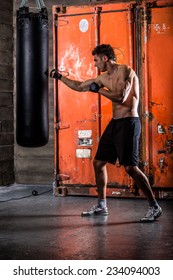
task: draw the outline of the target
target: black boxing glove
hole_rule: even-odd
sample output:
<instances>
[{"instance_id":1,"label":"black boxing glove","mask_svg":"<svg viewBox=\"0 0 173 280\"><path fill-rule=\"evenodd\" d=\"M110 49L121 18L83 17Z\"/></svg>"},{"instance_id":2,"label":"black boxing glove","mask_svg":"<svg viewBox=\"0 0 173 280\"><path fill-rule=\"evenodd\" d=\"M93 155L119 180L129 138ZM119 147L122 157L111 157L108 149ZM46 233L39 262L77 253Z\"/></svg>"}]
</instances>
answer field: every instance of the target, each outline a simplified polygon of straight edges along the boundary
<instances>
[{"instance_id":1,"label":"black boxing glove","mask_svg":"<svg viewBox=\"0 0 173 280\"><path fill-rule=\"evenodd\" d=\"M96 92L97 93L98 92L100 88L98 84L94 82L90 85L89 90L92 92Z\"/></svg>"},{"instance_id":2,"label":"black boxing glove","mask_svg":"<svg viewBox=\"0 0 173 280\"><path fill-rule=\"evenodd\" d=\"M56 79L61 80L62 76L56 69L52 69L54 70L51 70L50 75L50 77Z\"/></svg>"}]
</instances>

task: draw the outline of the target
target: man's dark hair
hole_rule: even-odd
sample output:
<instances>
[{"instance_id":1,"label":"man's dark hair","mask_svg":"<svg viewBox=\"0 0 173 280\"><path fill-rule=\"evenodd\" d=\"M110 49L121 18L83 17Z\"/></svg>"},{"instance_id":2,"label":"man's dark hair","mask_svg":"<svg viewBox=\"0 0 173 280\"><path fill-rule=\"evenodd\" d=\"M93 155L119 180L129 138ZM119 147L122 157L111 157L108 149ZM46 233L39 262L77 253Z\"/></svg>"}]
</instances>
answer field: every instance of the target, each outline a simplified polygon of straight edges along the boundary
<instances>
[{"instance_id":1,"label":"man's dark hair","mask_svg":"<svg viewBox=\"0 0 173 280\"><path fill-rule=\"evenodd\" d=\"M93 55L97 55L101 57L105 55L109 58L108 59L116 61L116 56L112 47L110 46L112 45L106 44L103 44L99 45L93 49L92 54Z\"/></svg>"}]
</instances>

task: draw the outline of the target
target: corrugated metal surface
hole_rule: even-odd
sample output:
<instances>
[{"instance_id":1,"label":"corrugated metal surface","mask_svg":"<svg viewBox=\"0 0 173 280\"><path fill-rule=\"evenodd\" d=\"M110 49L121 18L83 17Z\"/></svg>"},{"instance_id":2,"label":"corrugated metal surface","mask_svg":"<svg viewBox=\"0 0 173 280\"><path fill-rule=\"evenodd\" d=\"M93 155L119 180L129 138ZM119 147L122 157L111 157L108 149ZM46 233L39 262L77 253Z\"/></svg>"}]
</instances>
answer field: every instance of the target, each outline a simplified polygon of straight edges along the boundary
<instances>
[{"instance_id":1,"label":"corrugated metal surface","mask_svg":"<svg viewBox=\"0 0 173 280\"><path fill-rule=\"evenodd\" d=\"M169 187L173 186L173 97L172 99L173 91L173 83L172 79L173 65L173 7L167 8L151 8L151 22L148 29L148 69L149 91L149 98L150 126L150 140L149 147L151 172L154 178L154 186Z\"/></svg>"},{"instance_id":2,"label":"corrugated metal surface","mask_svg":"<svg viewBox=\"0 0 173 280\"><path fill-rule=\"evenodd\" d=\"M86 6L62 8L57 6L53 6L54 22L54 52L55 66L70 78L82 81L97 76L97 71L94 67L93 59L91 52L96 45L102 43L110 43L114 48L119 63L129 64L136 70L140 79L141 99L139 111L142 123L142 130L140 160L141 167L151 180L153 187L173 187L173 104L171 96L173 91L172 75L173 59L172 53L173 39L173 9L171 5L173 1L157 1L153 3L148 2L137 5L136 3L108 4L97 6ZM91 92L81 93L73 91L61 83L56 81L55 86L55 136L56 140L55 147L55 178L70 185L95 185L92 163L98 144L99 138L111 117L112 111L111 102L107 99ZM128 186L132 185L132 180L125 174L124 169L117 164L117 168L108 165L108 177L109 184L117 187Z\"/></svg>"},{"instance_id":3,"label":"corrugated metal surface","mask_svg":"<svg viewBox=\"0 0 173 280\"><path fill-rule=\"evenodd\" d=\"M57 98L59 120L57 120L59 128L57 132L58 134L58 151L59 171L61 178L64 179L69 177L68 183L73 184L94 184L94 175L92 165L92 160L96 151L98 140L98 95L90 92L81 93L73 91L66 87L63 83L59 82L57 93L58 99ZM57 57L59 70L70 78L83 81L91 78L96 75L96 70L93 66L93 64L91 52L95 45L95 22L94 9L89 7L85 7L81 8L67 8L66 14L62 16L61 13L57 19L58 25L58 32L57 41L58 53Z\"/></svg>"}]
</instances>

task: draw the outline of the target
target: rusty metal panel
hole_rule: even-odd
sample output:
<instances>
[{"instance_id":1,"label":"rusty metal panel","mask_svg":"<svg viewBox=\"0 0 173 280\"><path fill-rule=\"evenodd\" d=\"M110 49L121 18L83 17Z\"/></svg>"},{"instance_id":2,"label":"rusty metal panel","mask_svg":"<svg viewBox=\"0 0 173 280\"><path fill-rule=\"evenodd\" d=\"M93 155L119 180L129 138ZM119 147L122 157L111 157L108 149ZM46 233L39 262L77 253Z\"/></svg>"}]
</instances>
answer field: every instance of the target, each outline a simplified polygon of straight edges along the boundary
<instances>
[{"instance_id":1,"label":"rusty metal panel","mask_svg":"<svg viewBox=\"0 0 173 280\"><path fill-rule=\"evenodd\" d=\"M60 180L64 180L68 184L95 184L92 162L98 142L98 95L90 92L76 92L70 89L62 83L59 82L56 93L58 97L57 103L59 119L57 120L58 145L59 168ZM96 76L96 71L93 65L93 61L91 52L95 45L95 26L94 17L95 9L88 7L76 8L68 7L65 13L58 12L55 23L57 27L57 38L54 39L58 41L56 57L58 69L69 78L82 81Z\"/></svg>"},{"instance_id":2,"label":"rusty metal panel","mask_svg":"<svg viewBox=\"0 0 173 280\"><path fill-rule=\"evenodd\" d=\"M172 102L173 87L172 77L173 67L173 7L166 8L151 8L151 23L149 24L148 37L148 62L149 70L148 68L149 76L149 95L150 125L150 141L149 145L150 159L150 171L153 175L155 187L173 187L173 100Z\"/></svg>"}]
</instances>

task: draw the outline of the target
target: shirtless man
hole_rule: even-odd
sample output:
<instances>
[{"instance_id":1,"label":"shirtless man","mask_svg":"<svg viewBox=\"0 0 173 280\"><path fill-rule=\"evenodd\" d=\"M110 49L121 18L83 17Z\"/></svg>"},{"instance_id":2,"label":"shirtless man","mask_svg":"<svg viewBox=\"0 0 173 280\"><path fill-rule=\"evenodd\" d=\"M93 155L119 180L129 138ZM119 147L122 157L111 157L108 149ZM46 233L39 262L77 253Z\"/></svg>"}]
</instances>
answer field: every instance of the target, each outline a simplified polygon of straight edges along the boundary
<instances>
[{"instance_id":1,"label":"shirtless man","mask_svg":"<svg viewBox=\"0 0 173 280\"><path fill-rule=\"evenodd\" d=\"M106 167L107 163L115 164L118 158L120 165L124 166L125 170L133 179L136 184L142 191L146 197L149 203L149 208L146 215L139 221L144 222L152 222L161 216L162 210L155 198L148 180L144 173L138 168L138 156L139 140L141 128L140 120L138 115L139 91L139 83L138 78L134 71L127 65L116 64L116 57L113 48L107 44L103 44L96 47L92 52L94 59L95 65L101 73L97 78L88 80L83 82L72 80L62 75L55 69L52 70L50 76L60 80L71 89L81 92L91 91L103 95L112 101L113 113L112 119L106 128L100 140L97 152L93 163L95 172L96 183L98 190L98 201L96 206L94 206L89 210L82 213L82 216L104 215L108 215L108 209L106 203L107 171Z\"/></svg>"}]
</instances>

